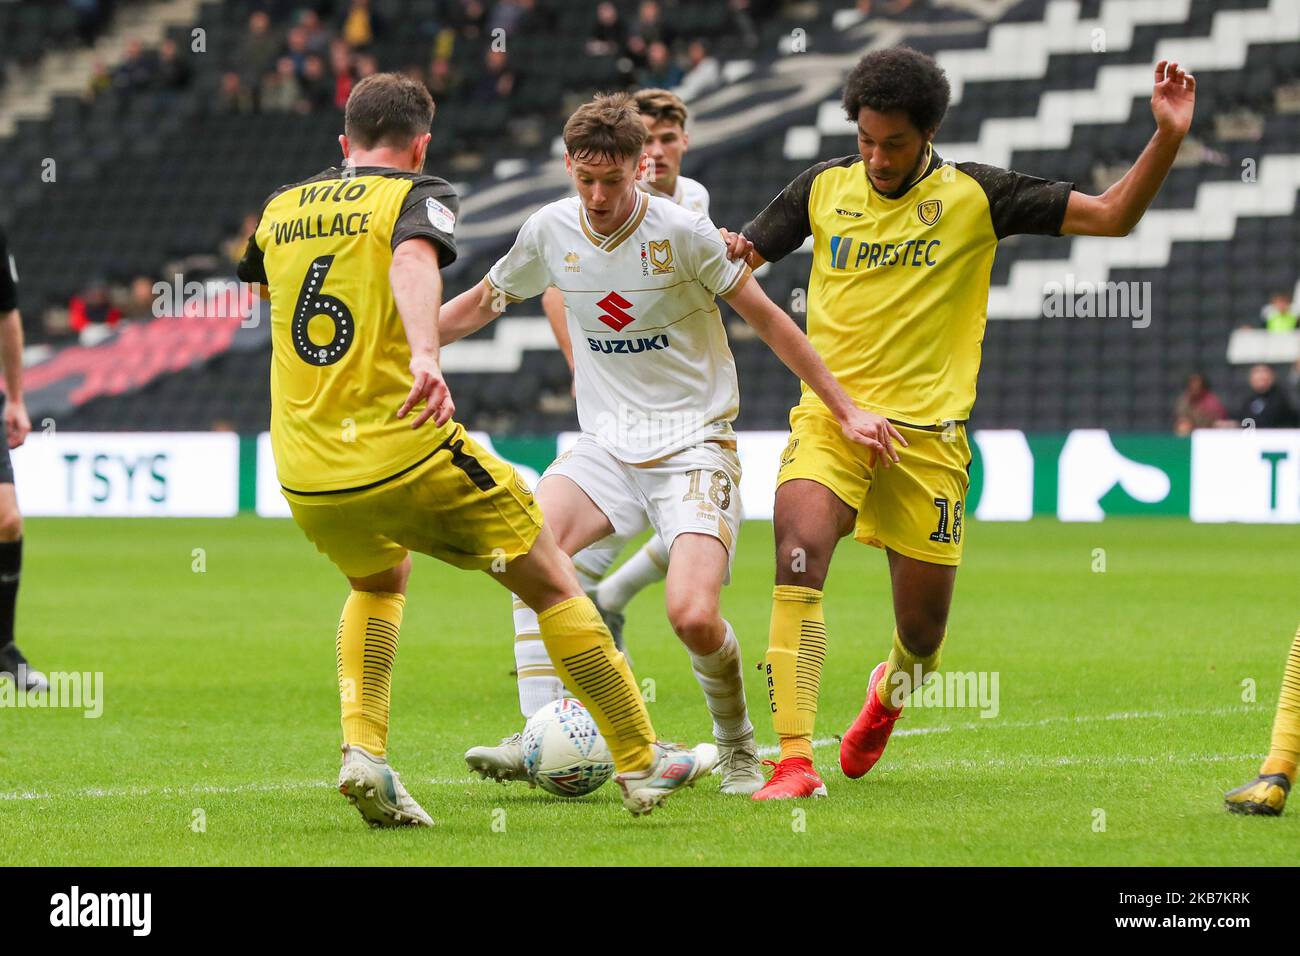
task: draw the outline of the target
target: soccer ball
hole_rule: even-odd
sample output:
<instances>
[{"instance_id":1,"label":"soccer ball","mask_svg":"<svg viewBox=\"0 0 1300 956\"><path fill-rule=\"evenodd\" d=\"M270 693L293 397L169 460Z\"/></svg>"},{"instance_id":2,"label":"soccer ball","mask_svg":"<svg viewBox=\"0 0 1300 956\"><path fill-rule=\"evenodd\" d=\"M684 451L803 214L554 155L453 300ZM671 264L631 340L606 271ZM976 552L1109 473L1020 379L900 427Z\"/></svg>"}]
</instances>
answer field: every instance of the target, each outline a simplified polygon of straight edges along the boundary
<instances>
[{"instance_id":1,"label":"soccer ball","mask_svg":"<svg viewBox=\"0 0 1300 956\"><path fill-rule=\"evenodd\" d=\"M593 792L608 780L614 770L614 764L607 746L590 714L579 700L563 697L543 707L528 720L523 732L522 743L524 763L530 779L547 791L558 796L575 797Z\"/></svg>"}]
</instances>

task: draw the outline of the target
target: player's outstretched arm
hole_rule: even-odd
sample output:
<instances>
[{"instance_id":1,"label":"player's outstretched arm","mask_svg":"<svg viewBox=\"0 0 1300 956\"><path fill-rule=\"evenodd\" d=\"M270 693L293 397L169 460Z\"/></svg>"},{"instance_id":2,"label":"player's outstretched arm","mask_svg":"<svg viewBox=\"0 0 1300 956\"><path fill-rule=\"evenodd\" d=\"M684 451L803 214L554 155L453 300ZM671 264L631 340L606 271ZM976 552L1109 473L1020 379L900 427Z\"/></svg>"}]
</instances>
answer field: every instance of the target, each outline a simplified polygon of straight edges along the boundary
<instances>
[{"instance_id":1,"label":"player's outstretched arm","mask_svg":"<svg viewBox=\"0 0 1300 956\"><path fill-rule=\"evenodd\" d=\"M395 302L402 320L411 353L410 369L414 378L410 393L397 412L397 418L403 418L422 401L425 407L412 422L412 428L417 428L432 417L439 427L454 415L454 405L440 369L438 317L442 288L437 249L425 238L415 237L400 243L394 251L389 276Z\"/></svg>"},{"instance_id":2,"label":"player's outstretched arm","mask_svg":"<svg viewBox=\"0 0 1300 956\"><path fill-rule=\"evenodd\" d=\"M488 283L484 281L457 296L443 307L438 317L438 327L441 344L448 345L477 331L504 313L507 298L499 293L494 294Z\"/></svg>"},{"instance_id":3,"label":"player's outstretched arm","mask_svg":"<svg viewBox=\"0 0 1300 956\"><path fill-rule=\"evenodd\" d=\"M1194 76L1181 69L1177 63L1162 60L1156 65L1152 109L1158 129L1136 162L1122 178L1098 197L1076 192L1071 192L1061 229L1062 234L1101 236L1125 236L1136 226L1166 178L1193 117L1196 83Z\"/></svg>"},{"instance_id":4,"label":"player's outstretched arm","mask_svg":"<svg viewBox=\"0 0 1300 956\"><path fill-rule=\"evenodd\" d=\"M750 278L725 298L791 371L812 388L838 420L847 437L880 453L886 467L900 458L892 446L895 440L905 447L908 443L885 417L858 408L826 366L802 331L787 314L770 300L757 281Z\"/></svg>"}]
</instances>

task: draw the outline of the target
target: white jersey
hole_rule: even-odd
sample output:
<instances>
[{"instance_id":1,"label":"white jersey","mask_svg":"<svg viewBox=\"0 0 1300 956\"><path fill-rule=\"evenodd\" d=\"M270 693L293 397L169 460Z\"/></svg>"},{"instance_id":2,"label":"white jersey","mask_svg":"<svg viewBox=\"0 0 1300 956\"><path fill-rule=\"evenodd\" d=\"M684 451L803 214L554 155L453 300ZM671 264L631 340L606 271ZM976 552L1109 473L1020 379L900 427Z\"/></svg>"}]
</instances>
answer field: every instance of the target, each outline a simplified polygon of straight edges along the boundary
<instances>
[{"instance_id":1,"label":"white jersey","mask_svg":"<svg viewBox=\"0 0 1300 956\"><path fill-rule=\"evenodd\" d=\"M579 427L624 463L647 463L708 439L731 439L739 402L735 365L715 297L738 290L750 274L744 261L729 261L717 227L711 221L661 198L639 192L633 215L607 237L592 230L578 196L547 204L524 223L512 249L493 266L485 280L492 291L516 302L532 297L554 284L563 293L574 356Z\"/></svg>"},{"instance_id":2,"label":"white jersey","mask_svg":"<svg viewBox=\"0 0 1300 956\"><path fill-rule=\"evenodd\" d=\"M651 195L665 198L686 209L704 216L709 217L710 196L707 189L699 182L691 178L679 175L674 194L669 196L643 180L638 180L637 185Z\"/></svg>"}]
</instances>

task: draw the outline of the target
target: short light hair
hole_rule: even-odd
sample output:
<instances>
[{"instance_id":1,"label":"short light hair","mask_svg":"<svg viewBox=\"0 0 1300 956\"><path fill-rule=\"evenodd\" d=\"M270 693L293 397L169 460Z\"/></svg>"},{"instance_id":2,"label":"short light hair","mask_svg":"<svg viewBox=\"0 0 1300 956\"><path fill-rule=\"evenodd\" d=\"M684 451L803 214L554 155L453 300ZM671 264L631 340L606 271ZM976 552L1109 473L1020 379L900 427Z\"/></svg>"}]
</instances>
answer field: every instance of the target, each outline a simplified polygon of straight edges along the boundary
<instances>
[{"instance_id":1,"label":"short light hair","mask_svg":"<svg viewBox=\"0 0 1300 956\"><path fill-rule=\"evenodd\" d=\"M634 94L637 109L641 115L657 121L665 121L679 125L684 129L688 118L687 108L679 96L665 89L652 88L641 90Z\"/></svg>"},{"instance_id":2,"label":"short light hair","mask_svg":"<svg viewBox=\"0 0 1300 956\"><path fill-rule=\"evenodd\" d=\"M573 160L603 160L620 162L642 153L647 136L645 126L638 114L635 101L628 93L601 94L575 111L564 125L563 138L566 150Z\"/></svg>"},{"instance_id":3,"label":"short light hair","mask_svg":"<svg viewBox=\"0 0 1300 956\"><path fill-rule=\"evenodd\" d=\"M352 89L345 107L344 132L348 139L363 149L371 149L381 145L401 149L430 130L435 108L431 95L423 84L399 73L375 73L363 79Z\"/></svg>"}]
</instances>

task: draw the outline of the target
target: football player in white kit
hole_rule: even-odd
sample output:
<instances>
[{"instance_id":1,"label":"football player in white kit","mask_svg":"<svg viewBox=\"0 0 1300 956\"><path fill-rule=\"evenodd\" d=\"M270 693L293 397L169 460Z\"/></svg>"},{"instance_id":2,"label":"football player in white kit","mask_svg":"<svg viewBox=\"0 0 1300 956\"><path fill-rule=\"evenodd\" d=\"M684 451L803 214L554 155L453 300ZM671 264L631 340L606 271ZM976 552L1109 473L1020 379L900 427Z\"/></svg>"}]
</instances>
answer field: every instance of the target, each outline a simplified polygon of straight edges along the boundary
<instances>
[{"instance_id":1,"label":"football player in white kit","mask_svg":"<svg viewBox=\"0 0 1300 956\"><path fill-rule=\"evenodd\" d=\"M680 173L683 156L690 144L686 126L689 112L680 97L666 89L648 88L633 93L636 107L647 129L645 150L648 161L646 177L637 180L637 187L650 194L662 197L708 218L710 196L703 184ZM655 534L612 574L607 574L623 548L621 542L597 542L572 557L582 587L593 600L620 650L626 651L623 641L626 606L636 594L667 576L669 551L659 534ZM542 296L543 309L572 374L574 361L563 294L553 285ZM522 675L520 681L533 679Z\"/></svg>"},{"instance_id":2,"label":"football player in white kit","mask_svg":"<svg viewBox=\"0 0 1300 956\"><path fill-rule=\"evenodd\" d=\"M525 222L511 250L492 267L482 284L456 297L439 312L440 340L447 345L486 325L512 304L537 295L553 284L564 295L575 353L575 384L581 438L546 470L536 491L543 513L562 549L572 555L596 541L618 543L653 527L670 551L665 598L669 622L688 652L712 717L723 793L751 794L764 783L744 698L741 655L734 631L720 614L720 590L728 579L740 521L739 466L732 423L739 409L736 371L715 297L721 294L793 372L827 403L848 437L874 450L886 466L897 457L891 442L904 440L885 418L855 407L795 323L765 295L743 261L730 261L717 227L705 217L636 188L645 168L645 129L628 94L600 96L574 113L565 125L566 163L578 195L546 205ZM551 670L550 686L520 707L527 715L565 692L539 640L530 658L518 654L519 643L534 643L536 616L516 602L517 658L533 671ZM495 747L474 748L465 755L472 770L499 780L526 779L518 733Z\"/></svg>"}]
</instances>

